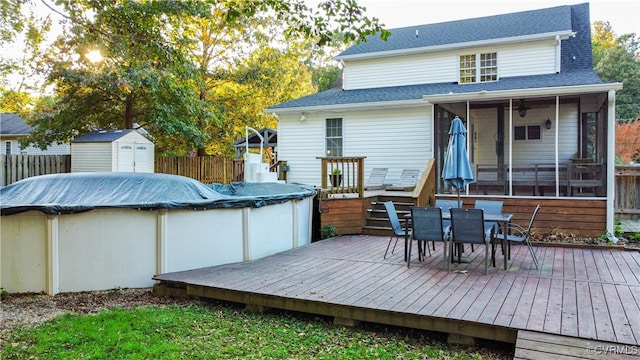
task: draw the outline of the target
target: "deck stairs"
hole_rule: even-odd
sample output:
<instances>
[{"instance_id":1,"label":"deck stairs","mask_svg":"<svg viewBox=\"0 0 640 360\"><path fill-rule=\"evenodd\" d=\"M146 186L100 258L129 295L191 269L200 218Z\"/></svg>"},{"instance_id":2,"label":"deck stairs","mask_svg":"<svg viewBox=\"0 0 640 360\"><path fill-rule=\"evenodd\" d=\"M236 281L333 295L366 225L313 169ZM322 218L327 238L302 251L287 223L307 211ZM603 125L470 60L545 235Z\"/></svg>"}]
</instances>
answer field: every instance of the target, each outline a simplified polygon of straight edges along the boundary
<instances>
[{"instance_id":1,"label":"deck stairs","mask_svg":"<svg viewBox=\"0 0 640 360\"><path fill-rule=\"evenodd\" d=\"M397 211L398 217L402 220L405 214L410 213L410 208L413 204L411 197L401 196L389 194L381 194L372 202L370 207L367 210L368 213L365 224L362 229L363 234L377 236L390 236L392 233L392 229L389 222L384 205L384 202L389 201L393 201Z\"/></svg>"}]
</instances>

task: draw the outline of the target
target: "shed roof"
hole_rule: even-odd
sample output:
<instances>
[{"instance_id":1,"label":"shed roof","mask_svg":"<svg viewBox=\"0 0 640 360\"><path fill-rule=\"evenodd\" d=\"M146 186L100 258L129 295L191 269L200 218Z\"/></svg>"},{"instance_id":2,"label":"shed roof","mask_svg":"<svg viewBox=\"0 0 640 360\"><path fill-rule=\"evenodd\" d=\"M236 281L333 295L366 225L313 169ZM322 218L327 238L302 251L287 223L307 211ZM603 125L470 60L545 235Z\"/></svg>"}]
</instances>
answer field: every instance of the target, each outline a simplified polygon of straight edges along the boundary
<instances>
[{"instance_id":1,"label":"shed roof","mask_svg":"<svg viewBox=\"0 0 640 360\"><path fill-rule=\"evenodd\" d=\"M111 142L115 141L129 134L135 133L146 140L148 140L143 136L139 134L133 129L124 129L120 130L98 130L89 132L74 139L71 143L90 143Z\"/></svg>"}]
</instances>

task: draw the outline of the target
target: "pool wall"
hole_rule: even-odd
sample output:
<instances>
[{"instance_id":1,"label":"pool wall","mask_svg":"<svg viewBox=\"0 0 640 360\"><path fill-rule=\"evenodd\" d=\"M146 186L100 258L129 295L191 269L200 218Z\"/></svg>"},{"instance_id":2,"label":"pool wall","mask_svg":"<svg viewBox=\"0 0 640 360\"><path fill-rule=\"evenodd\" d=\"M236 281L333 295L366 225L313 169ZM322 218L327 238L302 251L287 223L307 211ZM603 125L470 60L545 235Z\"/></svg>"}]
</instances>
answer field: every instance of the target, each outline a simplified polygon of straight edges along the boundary
<instances>
[{"instance_id":1,"label":"pool wall","mask_svg":"<svg viewBox=\"0 0 640 360\"><path fill-rule=\"evenodd\" d=\"M260 207L224 208L205 210L164 209L140 210L127 208L99 209L73 214L51 215L34 210L2 217L0 229L0 286L9 293L42 292L51 293L149 287L154 284L152 277L157 274L252 260L309 244L312 237L311 224L313 205L312 196Z\"/></svg>"}]
</instances>

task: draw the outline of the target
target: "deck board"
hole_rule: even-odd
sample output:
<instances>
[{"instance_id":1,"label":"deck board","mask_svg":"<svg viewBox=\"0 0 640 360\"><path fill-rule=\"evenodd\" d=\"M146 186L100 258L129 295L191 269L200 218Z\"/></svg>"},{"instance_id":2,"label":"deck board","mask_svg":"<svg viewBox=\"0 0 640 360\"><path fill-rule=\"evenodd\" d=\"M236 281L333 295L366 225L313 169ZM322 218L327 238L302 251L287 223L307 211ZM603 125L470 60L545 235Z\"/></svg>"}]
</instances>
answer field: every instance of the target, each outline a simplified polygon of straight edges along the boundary
<instances>
[{"instance_id":1,"label":"deck board","mask_svg":"<svg viewBox=\"0 0 640 360\"><path fill-rule=\"evenodd\" d=\"M358 235L338 237L252 261L156 275L157 291L162 291L162 286L179 289L189 295L352 319L452 333L515 343L520 330L639 347L640 329L640 252L611 249L535 246L541 266L536 270L526 246L513 245L507 271L503 267L501 250L497 250L497 267L490 267L488 275L484 275L484 248L476 245L474 253L466 249L472 263L452 264L452 271L442 270L442 243L422 261L418 260L417 245L409 268L404 261L404 239L400 240L395 252L382 259L389 237Z\"/></svg>"},{"instance_id":2,"label":"deck board","mask_svg":"<svg viewBox=\"0 0 640 360\"><path fill-rule=\"evenodd\" d=\"M577 307L578 336L585 338L597 338L596 328L593 326L579 326L584 324L588 325L591 324L595 324L593 305L588 282L582 281L576 282L576 297L578 302Z\"/></svg>"}]
</instances>

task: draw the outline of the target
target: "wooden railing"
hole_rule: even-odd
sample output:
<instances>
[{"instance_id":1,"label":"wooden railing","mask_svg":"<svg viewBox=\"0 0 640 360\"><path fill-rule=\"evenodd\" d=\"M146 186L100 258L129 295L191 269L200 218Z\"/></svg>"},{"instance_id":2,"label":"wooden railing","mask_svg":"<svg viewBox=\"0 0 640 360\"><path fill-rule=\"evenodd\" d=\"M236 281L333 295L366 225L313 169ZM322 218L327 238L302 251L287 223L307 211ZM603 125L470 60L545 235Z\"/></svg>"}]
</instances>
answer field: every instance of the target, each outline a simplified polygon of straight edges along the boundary
<instances>
[{"instance_id":1,"label":"wooden railing","mask_svg":"<svg viewBox=\"0 0 640 360\"><path fill-rule=\"evenodd\" d=\"M286 182L287 178L287 172L289 171L289 167L287 163L287 161L279 160L281 161L274 162L276 163L270 166L270 171L273 172L277 172L278 174L278 179Z\"/></svg>"},{"instance_id":2,"label":"wooden railing","mask_svg":"<svg viewBox=\"0 0 640 360\"><path fill-rule=\"evenodd\" d=\"M614 206L616 214L640 215L640 166L616 166L616 174L615 197Z\"/></svg>"},{"instance_id":3,"label":"wooden railing","mask_svg":"<svg viewBox=\"0 0 640 360\"><path fill-rule=\"evenodd\" d=\"M323 196L327 196L333 194L357 194L361 199L364 195L364 161L365 157L321 157L321 173L321 185Z\"/></svg>"},{"instance_id":4,"label":"wooden railing","mask_svg":"<svg viewBox=\"0 0 640 360\"><path fill-rule=\"evenodd\" d=\"M435 203L436 177L435 158L431 158L427 163L417 184L412 193L413 203L417 206L433 206Z\"/></svg>"},{"instance_id":5,"label":"wooden railing","mask_svg":"<svg viewBox=\"0 0 640 360\"><path fill-rule=\"evenodd\" d=\"M71 155L0 155L0 186L5 186L23 179L34 176L59 173L67 173L71 171Z\"/></svg>"}]
</instances>

